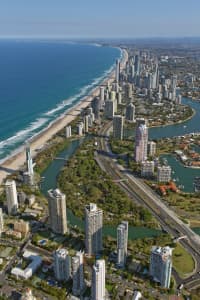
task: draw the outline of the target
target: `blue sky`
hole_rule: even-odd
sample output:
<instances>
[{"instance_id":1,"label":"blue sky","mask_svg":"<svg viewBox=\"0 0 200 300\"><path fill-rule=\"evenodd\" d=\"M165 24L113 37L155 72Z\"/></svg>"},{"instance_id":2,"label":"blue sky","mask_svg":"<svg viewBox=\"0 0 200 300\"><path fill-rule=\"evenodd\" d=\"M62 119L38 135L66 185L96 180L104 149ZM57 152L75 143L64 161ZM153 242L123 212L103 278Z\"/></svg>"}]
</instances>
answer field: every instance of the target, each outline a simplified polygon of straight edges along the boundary
<instances>
[{"instance_id":1,"label":"blue sky","mask_svg":"<svg viewBox=\"0 0 200 300\"><path fill-rule=\"evenodd\" d=\"M87 37L91 38L108 37L155 37L200 36L200 0L0 0L0 37L20 37L24 36L31 37L65 37L74 38Z\"/></svg>"}]
</instances>

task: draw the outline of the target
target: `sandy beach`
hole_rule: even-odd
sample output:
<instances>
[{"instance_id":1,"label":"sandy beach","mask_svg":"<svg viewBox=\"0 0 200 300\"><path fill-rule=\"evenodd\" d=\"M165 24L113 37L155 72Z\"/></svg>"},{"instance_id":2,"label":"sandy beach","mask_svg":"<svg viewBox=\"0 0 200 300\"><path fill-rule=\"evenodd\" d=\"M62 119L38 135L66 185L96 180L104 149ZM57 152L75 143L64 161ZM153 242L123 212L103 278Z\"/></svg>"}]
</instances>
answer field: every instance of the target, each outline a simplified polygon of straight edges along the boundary
<instances>
[{"instance_id":1,"label":"sandy beach","mask_svg":"<svg viewBox=\"0 0 200 300\"><path fill-rule=\"evenodd\" d=\"M33 157L35 156L37 152L35 150L41 147L54 135L70 123L80 114L81 110L89 106L91 102L94 97L99 95L99 86L91 91L90 95L83 98L77 105L73 107L62 116L55 120L51 125L36 136L32 140L30 144L31 149ZM11 156L3 162L0 166L0 183L10 174L20 169L24 165L25 161L25 152L22 148L21 151ZM102 81L99 85L105 85L114 81L115 75L115 71L112 71L107 78ZM126 50L123 50L123 54L121 62L122 69L124 67L128 58L128 54Z\"/></svg>"}]
</instances>

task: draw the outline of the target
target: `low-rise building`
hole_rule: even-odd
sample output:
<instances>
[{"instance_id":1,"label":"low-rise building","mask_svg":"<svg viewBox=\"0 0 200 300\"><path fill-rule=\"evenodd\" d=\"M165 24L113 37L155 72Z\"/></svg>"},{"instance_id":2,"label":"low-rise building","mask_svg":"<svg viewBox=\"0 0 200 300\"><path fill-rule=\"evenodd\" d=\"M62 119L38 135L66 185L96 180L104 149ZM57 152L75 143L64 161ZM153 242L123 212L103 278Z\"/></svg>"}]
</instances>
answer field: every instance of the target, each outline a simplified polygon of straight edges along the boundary
<instances>
[{"instance_id":1,"label":"low-rise building","mask_svg":"<svg viewBox=\"0 0 200 300\"><path fill-rule=\"evenodd\" d=\"M153 141L149 141L147 147L148 156L155 156L156 152L156 143Z\"/></svg>"},{"instance_id":2,"label":"low-rise building","mask_svg":"<svg viewBox=\"0 0 200 300\"><path fill-rule=\"evenodd\" d=\"M29 251L25 251L23 255L24 259L32 261L30 263L24 270L18 267L16 267L11 270L11 274L17 276L15 277L20 277L24 279L28 279L32 277L32 276L41 265L42 263L42 258L38 255L35 253Z\"/></svg>"},{"instance_id":3,"label":"low-rise building","mask_svg":"<svg viewBox=\"0 0 200 300\"><path fill-rule=\"evenodd\" d=\"M29 223L24 221L25 220L18 220L14 222L14 230L23 234L24 235L25 235L29 232L30 228L29 227Z\"/></svg>"},{"instance_id":4,"label":"low-rise building","mask_svg":"<svg viewBox=\"0 0 200 300\"><path fill-rule=\"evenodd\" d=\"M144 177L152 177L154 174L155 165L154 161L144 161L146 162L142 162L141 165L141 176Z\"/></svg>"},{"instance_id":5,"label":"low-rise building","mask_svg":"<svg viewBox=\"0 0 200 300\"><path fill-rule=\"evenodd\" d=\"M171 167L169 166L165 166L166 165L162 166L158 166L157 173L157 181L160 182L169 182L171 179Z\"/></svg>"}]
</instances>

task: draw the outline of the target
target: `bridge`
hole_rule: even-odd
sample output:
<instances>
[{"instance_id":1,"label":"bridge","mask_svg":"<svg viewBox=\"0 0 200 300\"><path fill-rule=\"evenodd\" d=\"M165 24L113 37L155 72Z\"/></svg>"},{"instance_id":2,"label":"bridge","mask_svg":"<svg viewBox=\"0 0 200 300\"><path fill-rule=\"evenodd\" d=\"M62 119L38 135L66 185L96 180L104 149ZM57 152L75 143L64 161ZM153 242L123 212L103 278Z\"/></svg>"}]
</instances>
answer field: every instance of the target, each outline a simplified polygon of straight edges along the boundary
<instances>
[{"instance_id":1,"label":"bridge","mask_svg":"<svg viewBox=\"0 0 200 300\"><path fill-rule=\"evenodd\" d=\"M55 157L54 160L57 160L68 161L67 159L60 157Z\"/></svg>"},{"instance_id":2,"label":"bridge","mask_svg":"<svg viewBox=\"0 0 200 300\"><path fill-rule=\"evenodd\" d=\"M184 240L188 240L187 236L186 235L182 235L184 236L181 236L177 238L176 238L173 240L175 243L180 241L181 240L186 239Z\"/></svg>"}]
</instances>

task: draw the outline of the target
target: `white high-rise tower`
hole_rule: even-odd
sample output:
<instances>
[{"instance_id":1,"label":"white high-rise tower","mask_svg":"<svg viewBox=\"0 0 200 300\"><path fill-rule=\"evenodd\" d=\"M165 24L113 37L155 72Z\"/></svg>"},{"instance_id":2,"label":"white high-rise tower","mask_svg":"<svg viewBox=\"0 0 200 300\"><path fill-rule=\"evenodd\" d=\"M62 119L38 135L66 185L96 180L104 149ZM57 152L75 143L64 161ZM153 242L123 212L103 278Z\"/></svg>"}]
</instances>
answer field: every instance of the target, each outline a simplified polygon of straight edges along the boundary
<instances>
[{"instance_id":1,"label":"white high-rise tower","mask_svg":"<svg viewBox=\"0 0 200 300\"><path fill-rule=\"evenodd\" d=\"M8 179L5 184L6 196L7 202L8 214L11 215L16 213L18 208L18 204L17 193L16 184L14 180L12 180Z\"/></svg>"},{"instance_id":2,"label":"white high-rise tower","mask_svg":"<svg viewBox=\"0 0 200 300\"><path fill-rule=\"evenodd\" d=\"M30 145L27 143L26 146L26 156L27 170L29 175L32 176L33 176L34 173L33 168L33 161L31 155Z\"/></svg>"},{"instance_id":3,"label":"white high-rise tower","mask_svg":"<svg viewBox=\"0 0 200 300\"><path fill-rule=\"evenodd\" d=\"M61 193L62 192L58 189L54 189L56 190L49 190L48 193L48 202L49 214L50 226L53 232L60 234L65 234L67 231L67 221L66 202L66 198L65 194Z\"/></svg>"},{"instance_id":4,"label":"white high-rise tower","mask_svg":"<svg viewBox=\"0 0 200 300\"><path fill-rule=\"evenodd\" d=\"M76 296L80 295L83 290L84 286L84 278L83 261L83 252L78 252L77 251L76 256L72 257L72 274L73 284L72 291L75 296Z\"/></svg>"},{"instance_id":5,"label":"white high-rise tower","mask_svg":"<svg viewBox=\"0 0 200 300\"><path fill-rule=\"evenodd\" d=\"M123 268L125 266L127 254L128 235L128 223L127 221L123 221L117 228L117 262L118 266Z\"/></svg>"},{"instance_id":6,"label":"white high-rise tower","mask_svg":"<svg viewBox=\"0 0 200 300\"><path fill-rule=\"evenodd\" d=\"M135 161L138 162L142 162L146 160L147 160L147 156L148 138L148 128L146 125L145 119L137 119L137 122L135 136Z\"/></svg>"},{"instance_id":7,"label":"white high-rise tower","mask_svg":"<svg viewBox=\"0 0 200 300\"><path fill-rule=\"evenodd\" d=\"M101 252L102 250L102 235L103 215L103 211L97 207L97 205L93 203L89 203L91 204L85 206L85 239L86 253L90 255L95 255Z\"/></svg>"},{"instance_id":8,"label":"white high-rise tower","mask_svg":"<svg viewBox=\"0 0 200 300\"><path fill-rule=\"evenodd\" d=\"M91 300L105 300L105 260L97 260L94 266L93 265L92 276L92 287Z\"/></svg>"},{"instance_id":9,"label":"white high-rise tower","mask_svg":"<svg viewBox=\"0 0 200 300\"><path fill-rule=\"evenodd\" d=\"M71 272L71 264L70 257L67 250L65 249L59 249L55 251L53 257L54 255L54 271L56 279L60 281L66 281L70 278Z\"/></svg>"}]
</instances>

